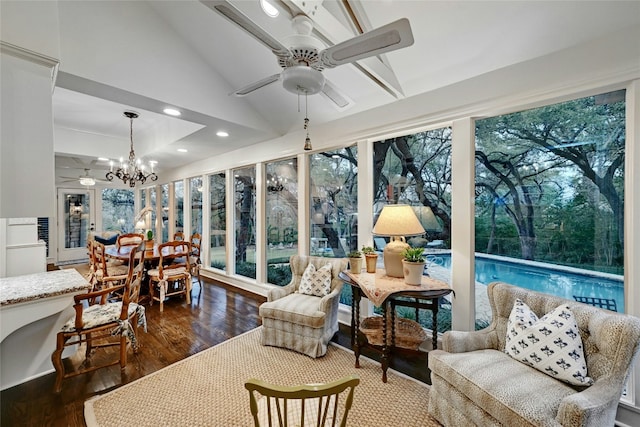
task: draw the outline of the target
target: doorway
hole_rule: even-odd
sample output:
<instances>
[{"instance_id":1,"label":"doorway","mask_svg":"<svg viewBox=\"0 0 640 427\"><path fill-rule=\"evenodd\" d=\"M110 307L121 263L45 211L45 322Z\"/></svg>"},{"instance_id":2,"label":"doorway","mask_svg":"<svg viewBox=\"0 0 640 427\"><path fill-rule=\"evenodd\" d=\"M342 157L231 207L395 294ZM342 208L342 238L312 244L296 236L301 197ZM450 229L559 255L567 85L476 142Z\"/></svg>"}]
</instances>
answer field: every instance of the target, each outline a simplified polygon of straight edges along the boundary
<instances>
[{"instance_id":1,"label":"doorway","mask_svg":"<svg viewBox=\"0 0 640 427\"><path fill-rule=\"evenodd\" d=\"M95 191L92 189L85 190L81 189L58 189L58 263L62 263L76 260L81 261L88 259L87 246L87 239L95 224Z\"/></svg>"}]
</instances>

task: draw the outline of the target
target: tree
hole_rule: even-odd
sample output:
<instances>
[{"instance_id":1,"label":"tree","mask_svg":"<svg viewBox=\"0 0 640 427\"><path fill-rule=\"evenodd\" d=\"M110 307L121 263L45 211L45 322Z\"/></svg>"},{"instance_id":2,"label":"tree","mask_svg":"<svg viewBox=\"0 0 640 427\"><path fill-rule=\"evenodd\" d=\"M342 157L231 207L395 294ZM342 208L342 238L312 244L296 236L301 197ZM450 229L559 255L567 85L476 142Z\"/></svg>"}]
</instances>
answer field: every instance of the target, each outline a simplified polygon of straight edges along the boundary
<instances>
[{"instance_id":1,"label":"tree","mask_svg":"<svg viewBox=\"0 0 640 427\"><path fill-rule=\"evenodd\" d=\"M575 188L583 188L592 195L591 200L598 205L602 204L601 196L606 202L607 207L599 215L603 224L610 224L611 234L603 227L599 235L602 239L599 248L606 249L601 258L612 260L619 258L623 245L623 199L622 195L624 168L624 102L603 103L598 101L603 97L589 97L563 103L478 121L476 131L477 145L476 158L479 166L476 173L478 192L489 191L504 212L511 217L518 230L521 246L521 257L534 260L536 244L536 215L543 214L538 207L540 199L568 187L575 193ZM571 187L574 177L581 177L591 182L593 187ZM537 200L532 195L532 191L537 192Z\"/></svg>"}]
</instances>

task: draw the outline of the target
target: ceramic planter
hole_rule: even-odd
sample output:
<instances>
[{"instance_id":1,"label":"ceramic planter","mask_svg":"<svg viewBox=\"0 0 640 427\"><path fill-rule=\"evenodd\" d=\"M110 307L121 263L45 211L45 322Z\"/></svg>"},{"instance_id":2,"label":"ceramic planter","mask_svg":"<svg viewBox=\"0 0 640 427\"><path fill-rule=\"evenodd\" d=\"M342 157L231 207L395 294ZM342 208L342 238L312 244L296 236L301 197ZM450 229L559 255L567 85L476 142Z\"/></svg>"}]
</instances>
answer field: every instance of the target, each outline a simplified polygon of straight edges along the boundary
<instances>
[{"instance_id":1,"label":"ceramic planter","mask_svg":"<svg viewBox=\"0 0 640 427\"><path fill-rule=\"evenodd\" d=\"M375 273L376 271L377 261L378 255L376 254L366 254L365 257L366 265L366 269L367 273Z\"/></svg>"},{"instance_id":2,"label":"ceramic planter","mask_svg":"<svg viewBox=\"0 0 640 427\"><path fill-rule=\"evenodd\" d=\"M423 273L425 262L410 262L402 259L403 266L404 280L406 284L411 285L421 285Z\"/></svg>"},{"instance_id":3,"label":"ceramic planter","mask_svg":"<svg viewBox=\"0 0 640 427\"><path fill-rule=\"evenodd\" d=\"M350 267L350 271L353 273L360 274L362 270L362 259L363 258L360 257L356 258L349 258Z\"/></svg>"}]
</instances>

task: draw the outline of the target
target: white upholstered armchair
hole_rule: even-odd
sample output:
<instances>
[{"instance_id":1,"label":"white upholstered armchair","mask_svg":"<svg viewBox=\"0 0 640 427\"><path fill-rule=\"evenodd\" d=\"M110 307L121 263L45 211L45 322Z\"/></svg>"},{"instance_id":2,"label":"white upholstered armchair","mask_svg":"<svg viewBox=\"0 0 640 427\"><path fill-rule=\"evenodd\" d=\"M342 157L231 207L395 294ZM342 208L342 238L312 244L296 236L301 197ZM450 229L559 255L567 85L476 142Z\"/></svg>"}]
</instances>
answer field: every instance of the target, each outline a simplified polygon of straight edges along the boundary
<instances>
[{"instance_id":1,"label":"white upholstered armchair","mask_svg":"<svg viewBox=\"0 0 640 427\"><path fill-rule=\"evenodd\" d=\"M294 255L290 259L292 278L290 283L283 287L270 290L267 297L268 301L261 305L259 311L263 323L262 344L287 348L307 355L314 358L322 356L326 353L328 342L338 330L338 317L339 298L343 283L338 277L339 273L347 268L347 259L342 259ZM306 286L309 273L302 279L310 264L314 266L310 268L320 275L325 274L325 278L330 273L330 279L328 293L323 296L312 295ZM301 281L304 286L300 289Z\"/></svg>"}]
</instances>

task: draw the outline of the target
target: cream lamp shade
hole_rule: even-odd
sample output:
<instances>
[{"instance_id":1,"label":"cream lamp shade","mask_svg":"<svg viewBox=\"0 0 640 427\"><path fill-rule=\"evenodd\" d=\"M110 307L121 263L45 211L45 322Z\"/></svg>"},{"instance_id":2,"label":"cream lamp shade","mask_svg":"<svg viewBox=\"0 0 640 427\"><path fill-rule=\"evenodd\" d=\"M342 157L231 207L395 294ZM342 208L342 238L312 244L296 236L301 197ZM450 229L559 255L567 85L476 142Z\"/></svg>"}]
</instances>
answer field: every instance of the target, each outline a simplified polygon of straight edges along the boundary
<instances>
[{"instance_id":1,"label":"cream lamp shade","mask_svg":"<svg viewBox=\"0 0 640 427\"><path fill-rule=\"evenodd\" d=\"M404 277L402 262L402 254L405 249L409 247L405 240L405 236L414 236L424 234L425 232L412 207L408 205L385 205L372 231L374 235L391 237L391 241L386 245L383 251L383 260L387 276L394 277Z\"/></svg>"}]
</instances>

